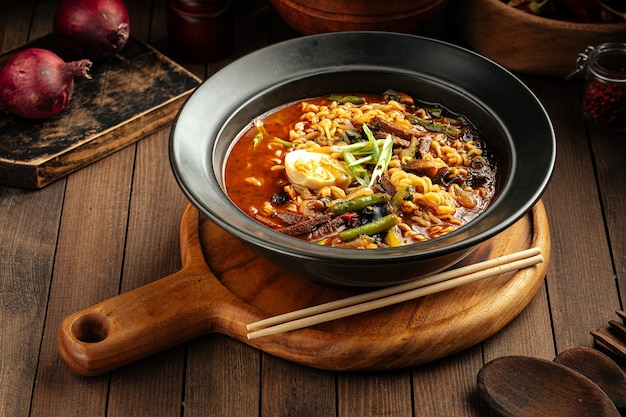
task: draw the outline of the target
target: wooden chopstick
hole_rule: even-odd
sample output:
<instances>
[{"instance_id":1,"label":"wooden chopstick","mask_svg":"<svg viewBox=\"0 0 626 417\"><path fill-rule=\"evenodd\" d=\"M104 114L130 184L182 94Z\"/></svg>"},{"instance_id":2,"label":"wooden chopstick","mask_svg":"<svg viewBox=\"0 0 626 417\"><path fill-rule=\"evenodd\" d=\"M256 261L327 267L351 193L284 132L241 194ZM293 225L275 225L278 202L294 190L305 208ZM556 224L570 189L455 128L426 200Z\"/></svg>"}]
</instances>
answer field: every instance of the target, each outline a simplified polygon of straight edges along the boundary
<instances>
[{"instance_id":1,"label":"wooden chopstick","mask_svg":"<svg viewBox=\"0 0 626 417\"><path fill-rule=\"evenodd\" d=\"M410 300L511 271L522 269L544 261L540 248L535 247L489 260L436 274L414 281L334 301L261 320L247 325L249 339L290 331L357 314Z\"/></svg>"}]
</instances>

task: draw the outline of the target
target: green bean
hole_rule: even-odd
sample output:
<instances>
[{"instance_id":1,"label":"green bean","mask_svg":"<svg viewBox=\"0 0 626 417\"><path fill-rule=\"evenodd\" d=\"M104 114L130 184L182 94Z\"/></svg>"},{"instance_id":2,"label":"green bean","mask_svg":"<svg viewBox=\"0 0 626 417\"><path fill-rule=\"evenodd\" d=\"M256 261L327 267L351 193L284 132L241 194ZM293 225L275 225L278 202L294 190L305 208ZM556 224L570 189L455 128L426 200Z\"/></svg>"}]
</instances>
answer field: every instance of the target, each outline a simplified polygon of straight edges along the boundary
<instances>
[{"instance_id":1,"label":"green bean","mask_svg":"<svg viewBox=\"0 0 626 417\"><path fill-rule=\"evenodd\" d=\"M430 130L442 132L454 138L460 137L462 133L462 129L435 120L427 119L420 118L416 116L407 114L407 119L413 124L418 124L423 126Z\"/></svg>"},{"instance_id":2,"label":"green bean","mask_svg":"<svg viewBox=\"0 0 626 417\"><path fill-rule=\"evenodd\" d=\"M424 109L433 117L441 117L443 110L442 108L436 107L428 107Z\"/></svg>"},{"instance_id":3,"label":"green bean","mask_svg":"<svg viewBox=\"0 0 626 417\"><path fill-rule=\"evenodd\" d=\"M331 206L328 210L335 216L351 211L359 211L369 206L376 204L388 202L390 198L389 194L383 193L375 193L373 194L367 195L348 200L339 201Z\"/></svg>"},{"instance_id":4,"label":"green bean","mask_svg":"<svg viewBox=\"0 0 626 417\"><path fill-rule=\"evenodd\" d=\"M355 239L360 235L368 235L370 236L387 230L399 223L399 218L394 214L390 214L375 221L358 226L354 228L345 230L339 233L338 236L343 242Z\"/></svg>"},{"instance_id":5,"label":"green bean","mask_svg":"<svg viewBox=\"0 0 626 417\"><path fill-rule=\"evenodd\" d=\"M342 103L362 104L365 102L364 98L358 96L348 95L344 96L338 95L332 95L328 97L328 99Z\"/></svg>"}]
</instances>

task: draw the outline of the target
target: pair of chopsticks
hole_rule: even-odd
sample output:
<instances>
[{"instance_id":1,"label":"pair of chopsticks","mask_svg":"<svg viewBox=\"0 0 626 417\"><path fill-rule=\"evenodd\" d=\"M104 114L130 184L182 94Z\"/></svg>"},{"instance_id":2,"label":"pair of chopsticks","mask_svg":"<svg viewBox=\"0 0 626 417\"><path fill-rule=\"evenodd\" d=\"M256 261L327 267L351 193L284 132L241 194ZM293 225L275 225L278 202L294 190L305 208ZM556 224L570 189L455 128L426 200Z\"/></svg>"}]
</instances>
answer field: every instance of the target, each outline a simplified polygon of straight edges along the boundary
<instances>
[{"instance_id":1,"label":"pair of chopsticks","mask_svg":"<svg viewBox=\"0 0 626 417\"><path fill-rule=\"evenodd\" d=\"M272 317L249 324L247 338L251 339L299 329L381 308L453 288L489 277L512 271L523 269L540 263L544 260L540 248L535 247L475 264L446 271L407 283L381 289Z\"/></svg>"}]
</instances>

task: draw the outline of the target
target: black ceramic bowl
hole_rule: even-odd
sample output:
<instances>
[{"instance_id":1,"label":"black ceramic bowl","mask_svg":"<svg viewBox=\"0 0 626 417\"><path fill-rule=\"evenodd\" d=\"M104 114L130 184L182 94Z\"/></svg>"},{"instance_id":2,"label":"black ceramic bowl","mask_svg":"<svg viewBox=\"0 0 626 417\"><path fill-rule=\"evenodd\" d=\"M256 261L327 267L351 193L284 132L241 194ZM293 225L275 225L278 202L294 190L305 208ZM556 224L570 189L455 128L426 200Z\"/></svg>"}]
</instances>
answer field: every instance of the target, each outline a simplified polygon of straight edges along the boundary
<instances>
[{"instance_id":1,"label":"black ceramic bowl","mask_svg":"<svg viewBox=\"0 0 626 417\"><path fill-rule=\"evenodd\" d=\"M202 83L180 110L171 131L170 155L173 171L184 193L198 210L223 229L242 240L259 255L282 267L294 270L314 280L327 284L370 287L402 283L442 270L468 255L477 245L507 228L527 213L540 198L549 180L555 160L556 146L552 125L542 105L528 88L508 71L479 55L446 43L415 36L378 32L341 32L303 37L277 44L250 54L232 63ZM270 230L249 217L232 203L224 191L223 176L224 161L235 138L256 117L274 108L293 101L340 91L381 93L389 88L403 91L421 99L438 103L469 118L484 136L497 158L500 174L498 196L486 211L467 225L443 237L404 247L369 250L341 249L313 244Z\"/></svg>"}]
</instances>

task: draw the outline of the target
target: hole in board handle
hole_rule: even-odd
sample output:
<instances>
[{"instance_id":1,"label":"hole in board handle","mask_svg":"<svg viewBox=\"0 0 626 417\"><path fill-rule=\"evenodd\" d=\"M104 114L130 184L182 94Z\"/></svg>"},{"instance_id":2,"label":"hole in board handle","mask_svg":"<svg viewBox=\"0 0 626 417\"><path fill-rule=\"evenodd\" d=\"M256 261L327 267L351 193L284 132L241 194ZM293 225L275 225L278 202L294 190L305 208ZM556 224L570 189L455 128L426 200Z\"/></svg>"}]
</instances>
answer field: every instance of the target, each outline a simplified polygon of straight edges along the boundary
<instances>
[{"instance_id":1,"label":"hole in board handle","mask_svg":"<svg viewBox=\"0 0 626 417\"><path fill-rule=\"evenodd\" d=\"M78 318L72 323L71 332L76 339L85 343L95 343L100 342L107 338L109 329L108 328L108 324L106 317L93 314L87 314L89 315L82 316Z\"/></svg>"}]
</instances>

